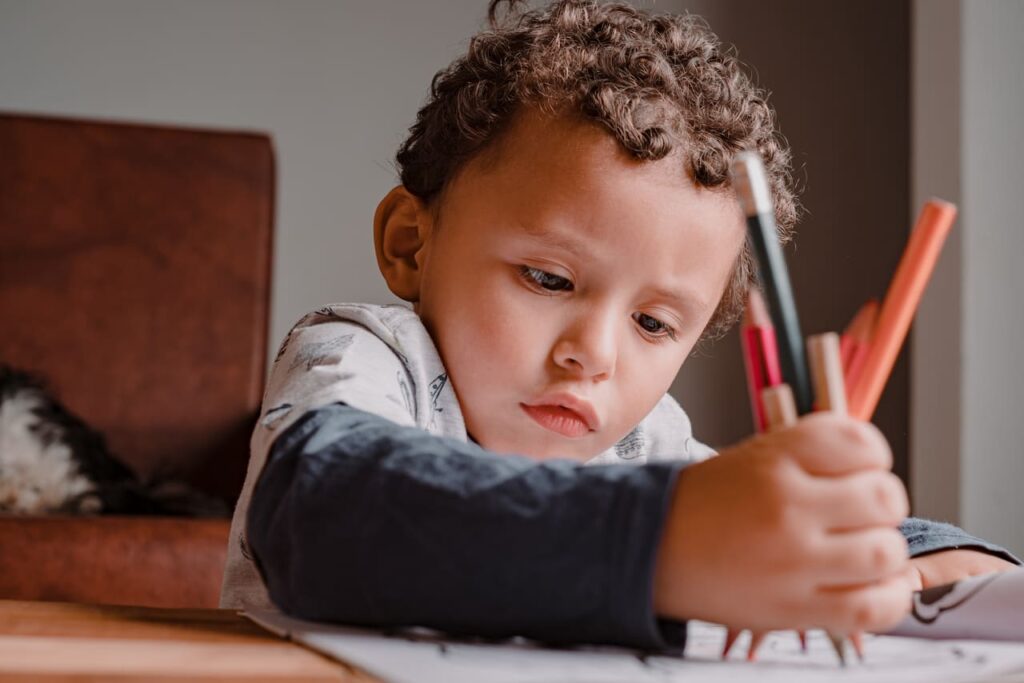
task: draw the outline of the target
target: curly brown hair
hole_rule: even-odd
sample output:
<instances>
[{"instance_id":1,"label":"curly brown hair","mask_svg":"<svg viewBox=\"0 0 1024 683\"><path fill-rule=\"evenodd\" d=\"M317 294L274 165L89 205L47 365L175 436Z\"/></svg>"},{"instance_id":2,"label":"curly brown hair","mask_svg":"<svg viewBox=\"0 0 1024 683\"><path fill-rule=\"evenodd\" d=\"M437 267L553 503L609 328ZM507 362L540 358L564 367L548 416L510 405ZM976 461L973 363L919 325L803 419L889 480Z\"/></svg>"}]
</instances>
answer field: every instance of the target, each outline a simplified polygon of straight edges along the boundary
<instances>
[{"instance_id":1,"label":"curly brown hair","mask_svg":"<svg viewBox=\"0 0 1024 683\"><path fill-rule=\"evenodd\" d=\"M691 180L705 188L728 188L730 162L740 150L757 150L763 158L773 195L780 240L788 241L799 210L791 180L789 147L775 129L775 117L765 92L753 85L731 48L724 46L701 18L691 15L653 15L624 4L599 4L593 0L557 0L542 10L525 10L520 0L507 0L508 9L501 21L497 12L504 0L491 0L488 13L491 28L472 37L467 53L433 76L429 97L396 155L401 181L408 191L431 204L466 162L494 143L525 104L553 113L569 111L602 125L636 159L654 161L679 152ZM709 340L724 335L743 311L745 293L756 277L749 248L745 245L737 260L734 273L702 337Z\"/></svg>"}]
</instances>

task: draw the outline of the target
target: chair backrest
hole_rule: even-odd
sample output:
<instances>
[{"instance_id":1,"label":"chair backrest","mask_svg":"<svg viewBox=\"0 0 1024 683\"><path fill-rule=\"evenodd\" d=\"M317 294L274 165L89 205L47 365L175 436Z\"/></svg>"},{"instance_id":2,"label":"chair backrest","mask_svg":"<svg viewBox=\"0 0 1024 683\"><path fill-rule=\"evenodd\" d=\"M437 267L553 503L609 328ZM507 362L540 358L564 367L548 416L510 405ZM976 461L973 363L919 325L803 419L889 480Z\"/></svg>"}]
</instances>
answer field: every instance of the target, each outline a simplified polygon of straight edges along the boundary
<instances>
[{"instance_id":1,"label":"chair backrest","mask_svg":"<svg viewBox=\"0 0 1024 683\"><path fill-rule=\"evenodd\" d=\"M270 295L275 176L274 154L268 135L198 130L0 114L0 362L42 374L66 406L106 436L111 450L144 477L178 476L233 504L243 480L248 454L248 437L259 408L265 372Z\"/></svg>"}]
</instances>

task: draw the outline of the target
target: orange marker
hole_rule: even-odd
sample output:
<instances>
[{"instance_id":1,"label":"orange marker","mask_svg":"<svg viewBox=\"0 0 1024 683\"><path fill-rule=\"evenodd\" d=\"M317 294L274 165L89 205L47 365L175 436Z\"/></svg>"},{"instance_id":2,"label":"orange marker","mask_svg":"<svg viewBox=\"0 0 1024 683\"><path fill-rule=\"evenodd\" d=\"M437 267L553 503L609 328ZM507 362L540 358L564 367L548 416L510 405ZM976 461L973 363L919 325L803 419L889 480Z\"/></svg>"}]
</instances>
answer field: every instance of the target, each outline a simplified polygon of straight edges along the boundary
<instances>
[{"instance_id":1,"label":"orange marker","mask_svg":"<svg viewBox=\"0 0 1024 683\"><path fill-rule=\"evenodd\" d=\"M933 198L925 203L882 305L876 327L862 372L850 394L849 409L852 416L865 421L871 418L906 335L919 302L956 215L956 205Z\"/></svg>"}]
</instances>

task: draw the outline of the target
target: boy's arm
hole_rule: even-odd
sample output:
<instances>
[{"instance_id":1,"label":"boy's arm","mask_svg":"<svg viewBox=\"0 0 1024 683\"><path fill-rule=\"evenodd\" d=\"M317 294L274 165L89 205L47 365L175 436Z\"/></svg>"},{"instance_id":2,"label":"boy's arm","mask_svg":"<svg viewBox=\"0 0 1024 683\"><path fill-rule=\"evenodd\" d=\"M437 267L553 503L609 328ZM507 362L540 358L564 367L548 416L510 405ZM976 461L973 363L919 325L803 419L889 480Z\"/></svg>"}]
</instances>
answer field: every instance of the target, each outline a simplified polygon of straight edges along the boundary
<instances>
[{"instance_id":1,"label":"boy's arm","mask_svg":"<svg viewBox=\"0 0 1024 683\"><path fill-rule=\"evenodd\" d=\"M682 463L586 467L567 461L542 462L491 453L475 445L436 437L338 403L308 413L276 439L249 506L248 540L273 601L286 612L302 618L376 626L424 625L450 632L499 637L521 635L555 643L611 643L647 649L684 646L685 629L656 619L651 602L655 557L664 517Z\"/></svg>"},{"instance_id":2,"label":"boy's arm","mask_svg":"<svg viewBox=\"0 0 1024 683\"><path fill-rule=\"evenodd\" d=\"M917 575L916 588L920 589L950 583L971 576L1010 569L1021 564L1020 560L1005 549L977 538L950 524L908 517L899 527L907 540L912 563Z\"/></svg>"},{"instance_id":3,"label":"boy's arm","mask_svg":"<svg viewBox=\"0 0 1024 683\"><path fill-rule=\"evenodd\" d=\"M907 540L910 557L915 558L943 551L968 549L986 553L1015 564L1020 564L1020 560L1003 548L973 536L952 524L917 518L907 518L900 526L901 531Z\"/></svg>"}]
</instances>

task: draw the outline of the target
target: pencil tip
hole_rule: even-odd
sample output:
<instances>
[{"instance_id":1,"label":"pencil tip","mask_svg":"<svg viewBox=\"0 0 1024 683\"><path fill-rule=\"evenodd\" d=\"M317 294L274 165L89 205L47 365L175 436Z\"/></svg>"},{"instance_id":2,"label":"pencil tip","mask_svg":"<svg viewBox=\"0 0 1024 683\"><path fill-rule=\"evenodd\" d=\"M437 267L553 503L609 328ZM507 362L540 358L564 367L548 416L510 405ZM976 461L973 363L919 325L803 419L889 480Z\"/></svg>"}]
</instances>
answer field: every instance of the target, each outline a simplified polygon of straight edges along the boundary
<instances>
[{"instance_id":1,"label":"pencil tip","mask_svg":"<svg viewBox=\"0 0 1024 683\"><path fill-rule=\"evenodd\" d=\"M722 652L722 659L725 659L728 655L732 647L741 633L743 632L738 629L730 629L727 630L726 640Z\"/></svg>"},{"instance_id":2,"label":"pencil tip","mask_svg":"<svg viewBox=\"0 0 1024 683\"><path fill-rule=\"evenodd\" d=\"M947 200L934 196L928 199L925 205L931 204L944 210L951 210L955 211L957 208L956 204Z\"/></svg>"},{"instance_id":3,"label":"pencil tip","mask_svg":"<svg viewBox=\"0 0 1024 683\"><path fill-rule=\"evenodd\" d=\"M862 633L856 632L850 635L850 640L853 646L859 662L863 663L865 659L864 654L864 647Z\"/></svg>"},{"instance_id":4,"label":"pencil tip","mask_svg":"<svg viewBox=\"0 0 1024 683\"><path fill-rule=\"evenodd\" d=\"M840 666L845 668L847 664L844 647L845 640L842 636L838 636L833 634L829 634L829 638L840 662Z\"/></svg>"}]
</instances>

